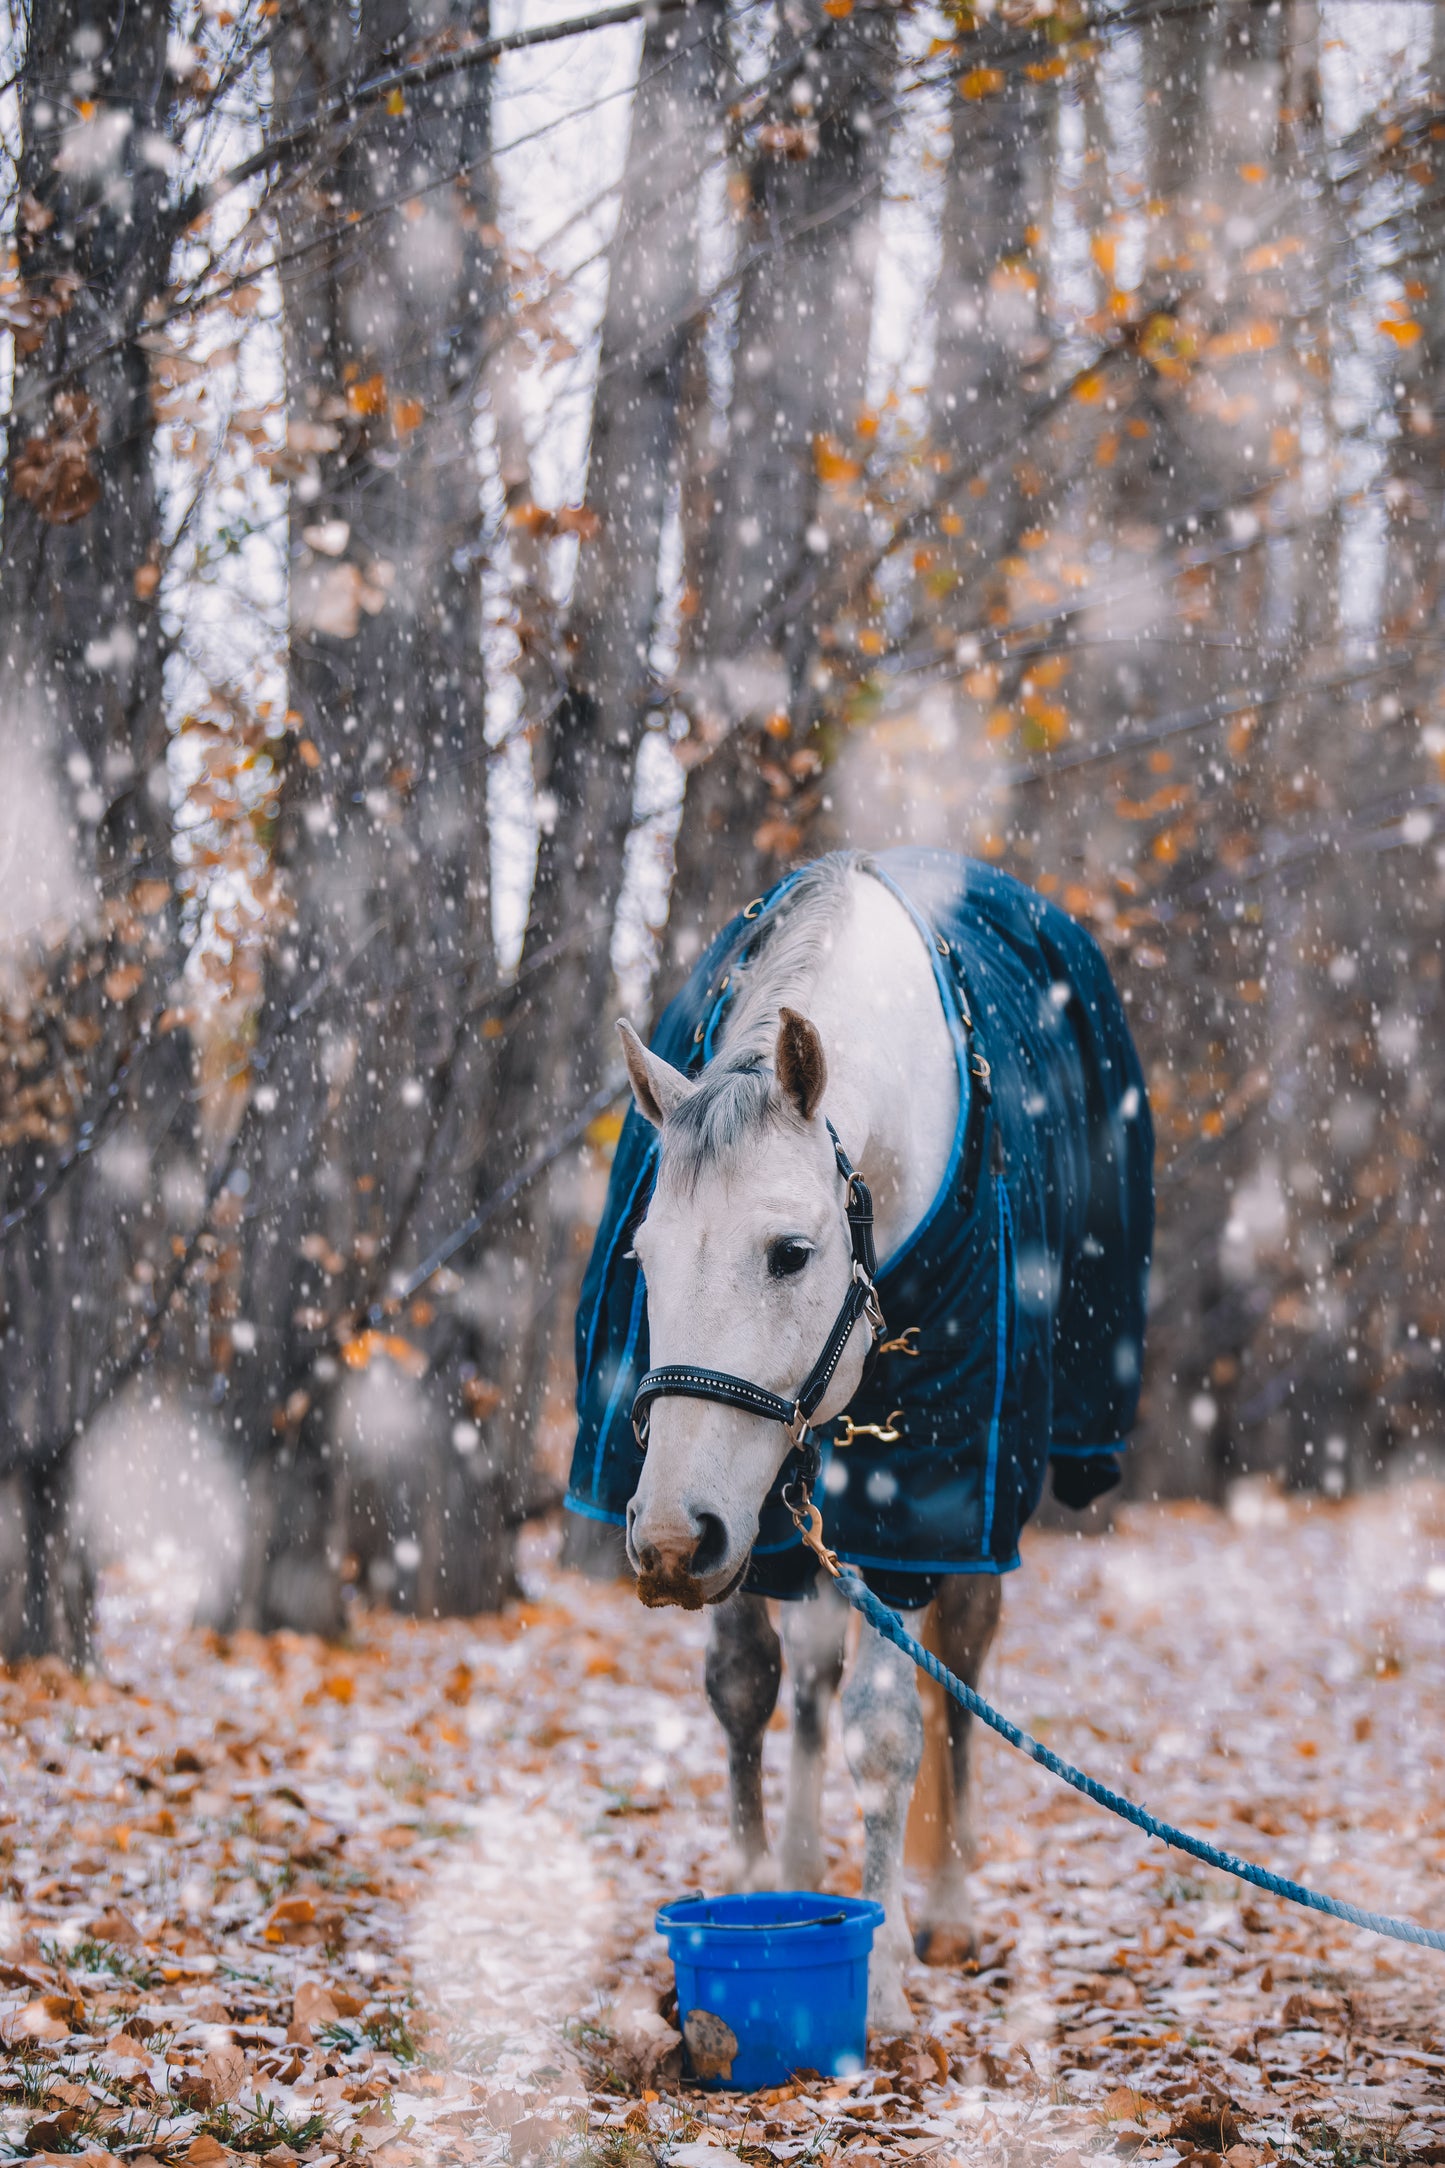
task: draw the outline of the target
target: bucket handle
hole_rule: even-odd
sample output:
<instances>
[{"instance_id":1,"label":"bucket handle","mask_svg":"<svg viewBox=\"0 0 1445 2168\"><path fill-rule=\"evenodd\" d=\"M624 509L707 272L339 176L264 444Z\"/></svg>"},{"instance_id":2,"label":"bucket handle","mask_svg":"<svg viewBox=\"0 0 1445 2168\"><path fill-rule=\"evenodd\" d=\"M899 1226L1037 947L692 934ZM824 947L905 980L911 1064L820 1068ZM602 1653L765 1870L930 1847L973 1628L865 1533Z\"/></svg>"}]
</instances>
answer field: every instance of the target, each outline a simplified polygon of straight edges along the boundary
<instances>
[{"instance_id":1,"label":"bucket handle","mask_svg":"<svg viewBox=\"0 0 1445 2168\"><path fill-rule=\"evenodd\" d=\"M846 1923L850 1915L842 1911L805 1919L749 1922L689 1921L668 1921L668 1932L744 1933L761 1932L776 1932Z\"/></svg>"}]
</instances>

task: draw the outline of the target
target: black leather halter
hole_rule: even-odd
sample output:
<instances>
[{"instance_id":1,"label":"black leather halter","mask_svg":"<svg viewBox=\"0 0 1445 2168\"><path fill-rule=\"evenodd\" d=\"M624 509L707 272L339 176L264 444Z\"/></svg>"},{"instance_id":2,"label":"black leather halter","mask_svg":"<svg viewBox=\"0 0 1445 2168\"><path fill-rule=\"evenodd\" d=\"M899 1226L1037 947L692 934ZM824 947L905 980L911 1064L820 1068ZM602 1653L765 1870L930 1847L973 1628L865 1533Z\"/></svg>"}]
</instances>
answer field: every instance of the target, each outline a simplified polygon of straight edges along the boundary
<instances>
[{"instance_id":1,"label":"black leather halter","mask_svg":"<svg viewBox=\"0 0 1445 2168\"><path fill-rule=\"evenodd\" d=\"M871 1191L861 1175L853 1168L831 1122L827 1123L837 1165L846 1186L846 1208L852 1252L852 1272L849 1287L819 1357L790 1400L745 1379L693 1364L673 1364L649 1370L641 1380L632 1407L632 1423L639 1447L646 1451L651 1403L662 1397L687 1397L715 1401L782 1424L795 1448L804 1444L812 1416L825 1395L859 1316L867 1315L872 1335L871 1358L886 1330L874 1283L877 1269Z\"/></svg>"}]
</instances>

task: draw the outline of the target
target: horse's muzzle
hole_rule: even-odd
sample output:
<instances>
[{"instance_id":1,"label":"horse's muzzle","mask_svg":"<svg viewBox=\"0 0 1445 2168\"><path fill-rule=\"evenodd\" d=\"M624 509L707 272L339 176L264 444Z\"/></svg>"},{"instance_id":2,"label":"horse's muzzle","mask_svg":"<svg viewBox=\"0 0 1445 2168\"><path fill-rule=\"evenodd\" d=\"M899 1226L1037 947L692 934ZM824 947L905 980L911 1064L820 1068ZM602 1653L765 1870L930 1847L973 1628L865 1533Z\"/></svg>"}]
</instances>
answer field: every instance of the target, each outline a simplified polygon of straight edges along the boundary
<instances>
[{"instance_id":1,"label":"horse's muzzle","mask_svg":"<svg viewBox=\"0 0 1445 2168\"><path fill-rule=\"evenodd\" d=\"M636 1591L640 1601L651 1607L676 1606L692 1612L703 1608L707 1600L703 1584L683 1566L660 1561L654 1565L643 1564L637 1574Z\"/></svg>"},{"instance_id":2,"label":"horse's muzzle","mask_svg":"<svg viewBox=\"0 0 1445 2168\"><path fill-rule=\"evenodd\" d=\"M746 1575L751 1557L751 1548L725 1582L717 1584L715 1574L707 1572L709 1545L704 1541L688 1556L648 1544L635 1551L630 1540L627 1548L636 1577L636 1590L640 1601L651 1607L675 1606L692 1612L727 1600L741 1584Z\"/></svg>"},{"instance_id":3,"label":"horse's muzzle","mask_svg":"<svg viewBox=\"0 0 1445 2168\"><path fill-rule=\"evenodd\" d=\"M694 1611L726 1598L741 1577L728 1569L733 1548L725 1522L716 1513L691 1505L649 1516L638 1511L635 1499L628 1512L627 1553L637 1579L638 1598L650 1606L672 1605Z\"/></svg>"}]
</instances>

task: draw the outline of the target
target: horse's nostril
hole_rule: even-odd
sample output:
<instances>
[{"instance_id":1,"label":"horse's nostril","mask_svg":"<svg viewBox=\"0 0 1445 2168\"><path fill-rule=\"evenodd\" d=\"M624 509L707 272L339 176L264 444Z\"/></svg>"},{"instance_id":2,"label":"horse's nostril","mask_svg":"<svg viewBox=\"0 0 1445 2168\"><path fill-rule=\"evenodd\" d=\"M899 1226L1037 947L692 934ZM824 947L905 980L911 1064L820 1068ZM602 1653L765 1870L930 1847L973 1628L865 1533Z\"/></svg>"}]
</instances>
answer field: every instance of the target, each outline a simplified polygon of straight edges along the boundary
<instances>
[{"instance_id":1,"label":"horse's nostril","mask_svg":"<svg viewBox=\"0 0 1445 2168\"><path fill-rule=\"evenodd\" d=\"M718 1516L704 1512L695 1516L701 1529L691 1561L690 1570L696 1577L702 1577L716 1570L725 1560L727 1553L727 1533L725 1525Z\"/></svg>"}]
</instances>

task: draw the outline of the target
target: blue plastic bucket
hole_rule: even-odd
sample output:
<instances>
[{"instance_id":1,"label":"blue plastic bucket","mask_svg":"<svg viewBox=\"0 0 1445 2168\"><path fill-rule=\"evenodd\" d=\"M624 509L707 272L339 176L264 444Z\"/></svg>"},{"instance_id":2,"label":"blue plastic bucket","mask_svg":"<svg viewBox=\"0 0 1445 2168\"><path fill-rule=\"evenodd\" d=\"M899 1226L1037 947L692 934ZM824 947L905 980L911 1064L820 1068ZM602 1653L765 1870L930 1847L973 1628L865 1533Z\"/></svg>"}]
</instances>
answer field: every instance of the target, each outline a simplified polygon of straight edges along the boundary
<instances>
[{"instance_id":1,"label":"blue plastic bucket","mask_svg":"<svg viewBox=\"0 0 1445 2168\"><path fill-rule=\"evenodd\" d=\"M679 1900L660 1909L655 1920L675 1965L679 2016L690 2074L697 2083L749 2090L785 2083L794 2071L807 2067L827 2076L851 2075L865 2065L868 1961L875 1930L884 1922L883 1908L875 1901L824 1896L816 1892L766 1893Z\"/></svg>"}]
</instances>

